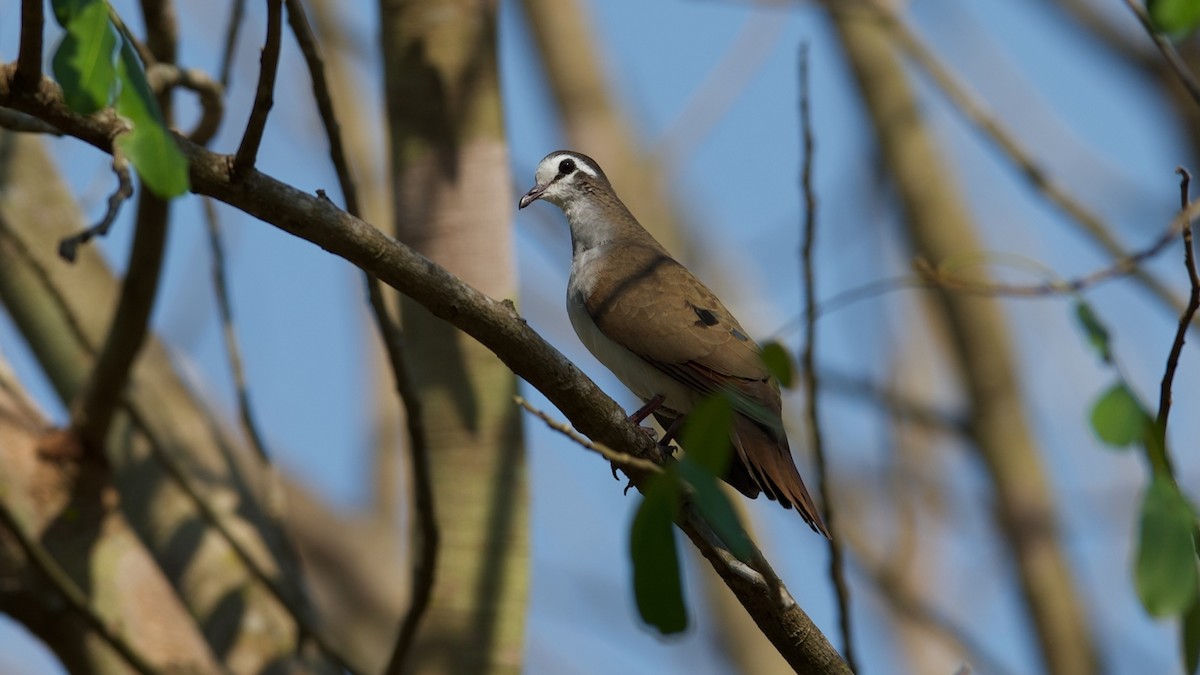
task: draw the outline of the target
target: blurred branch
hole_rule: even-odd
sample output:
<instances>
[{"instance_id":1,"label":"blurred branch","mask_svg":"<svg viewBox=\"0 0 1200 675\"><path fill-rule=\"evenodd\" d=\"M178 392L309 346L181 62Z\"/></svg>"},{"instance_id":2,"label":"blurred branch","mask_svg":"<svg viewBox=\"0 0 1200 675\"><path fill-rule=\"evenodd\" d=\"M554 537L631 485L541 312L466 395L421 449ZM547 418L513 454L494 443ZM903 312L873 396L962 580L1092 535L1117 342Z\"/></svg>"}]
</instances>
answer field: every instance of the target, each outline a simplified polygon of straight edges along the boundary
<instances>
[{"instance_id":1,"label":"blurred branch","mask_svg":"<svg viewBox=\"0 0 1200 675\"><path fill-rule=\"evenodd\" d=\"M1071 566L1056 533L1054 500L1037 447L1026 422L1020 386L1003 314L994 301L938 290L934 292L951 334L955 358L970 404L970 429L995 492L997 518L1004 539L1014 555L1025 604L1034 625L1045 669L1060 675L1091 674L1097 670L1097 657L1083 606L1076 591ZM953 175L945 166L885 26L879 20L838 10L837 3L826 3L876 132L884 160L904 210L908 234L917 255L938 261L981 246L971 227L971 216L954 191Z\"/></svg>"},{"instance_id":2,"label":"blurred branch","mask_svg":"<svg viewBox=\"0 0 1200 675\"><path fill-rule=\"evenodd\" d=\"M799 92L799 117L801 129L802 157L801 187L804 203L801 240L801 264L805 323L804 340L800 362L807 400L808 428L817 471L817 486L825 523L830 535L828 544L830 551L828 570L835 592L839 613L839 623L843 647L842 652L849 670L857 671L850 610L850 595L845 576L842 542L837 528L819 412L819 376L815 363L816 339L816 299L813 255L815 244L817 202L812 183L814 159L814 146L809 100L808 44L803 44L800 49L798 68Z\"/></svg>"},{"instance_id":3,"label":"blurred branch","mask_svg":"<svg viewBox=\"0 0 1200 675\"><path fill-rule=\"evenodd\" d=\"M1086 206L1072 196L1050 176L1047 170L1037 162L968 89L957 80L932 51L903 20L879 0L871 0L882 24L896 43L915 63L927 73L965 119L994 144L1010 161L1033 188L1083 228L1088 237L1114 258L1124 260L1131 257L1112 232L1112 228ZM1179 311L1183 304L1162 281L1135 265L1121 272L1133 277L1154 296L1174 311Z\"/></svg>"},{"instance_id":4,"label":"blurred branch","mask_svg":"<svg viewBox=\"0 0 1200 675\"><path fill-rule=\"evenodd\" d=\"M1109 49L1137 68L1144 70L1154 70L1158 65L1153 56L1153 52L1143 48L1143 44L1136 42L1129 33L1120 30L1097 9L1097 3L1092 0L1057 0L1057 4L1061 7L1089 34Z\"/></svg>"},{"instance_id":5,"label":"blurred branch","mask_svg":"<svg viewBox=\"0 0 1200 675\"><path fill-rule=\"evenodd\" d=\"M651 152L661 166L680 167L686 163L690 154L700 147L705 139L725 116L742 91L751 83L780 43L788 23L773 10L755 12L748 18L716 64L709 70L704 79L692 92L673 122L667 124L660 138L655 141Z\"/></svg>"},{"instance_id":6,"label":"blurred branch","mask_svg":"<svg viewBox=\"0 0 1200 675\"><path fill-rule=\"evenodd\" d=\"M256 667L269 662L307 667L324 662L309 651L298 652L293 629L297 621L241 561L252 554L262 561L282 554L254 500L243 490L239 469L257 469L257 463L242 467L234 442L206 414L175 374L163 345L152 339L122 401L124 411L108 457L131 523L156 557L173 562L164 569L190 613L229 660ZM77 209L37 139L0 133L0 178L15 189L0 191L0 212L12 217L0 231L0 296L64 402L75 398L87 378L109 323L108 312L120 288L94 249L85 249L74 267L59 265L52 246L79 218ZM246 611L230 614L220 597L236 597ZM282 578L279 582L301 594L298 578ZM186 464L192 480L179 483L180 461ZM242 556L230 548L234 528ZM99 114L111 124L120 123L116 115ZM205 578L205 584L189 584L186 579ZM58 91L47 83L43 91Z\"/></svg>"},{"instance_id":7,"label":"blurred branch","mask_svg":"<svg viewBox=\"0 0 1200 675\"><path fill-rule=\"evenodd\" d=\"M133 670L144 675L156 675L159 671L134 649L115 625L111 625L102 618L92 606L86 595L67 573L39 543L27 535L0 494L0 521L15 539L28 557L74 611L86 621L94 632L121 656Z\"/></svg>"},{"instance_id":8,"label":"blurred branch","mask_svg":"<svg viewBox=\"0 0 1200 675\"><path fill-rule=\"evenodd\" d=\"M821 388L827 392L861 399L875 403L887 411L921 425L958 435L969 435L969 423L959 415L938 409L921 401L916 400L892 388L874 381L869 377L822 369L820 376Z\"/></svg>"},{"instance_id":9,"label":"blurred branch","mask_svg":"<svg viewBox=\"0 0 1200 675\"><path fill-rule=\"evenodd\" d=\"M595 26L579 0L523 0L526 16L563 124L569 146L594 156L607 171L624 202L658 241L679 257L688 243L679 234L679 218L661 168L652 156L642 153L637 134L617 103L606 80L601 51L594 36Z\"/></svg>"},{"instance_id":10,"label":"blurred branch","mask_svg":"<svg viewBox=\"0 0 1200 675\"><path fill-rule=\"evenodd\" d=\"M1189 231L1191 222L1200 216L1200 205L1190 205L1170 221L1162 234L1146 248L1119 259L1112 264L1085 275L1071 279L1024 285L976 281L957 277L944 269L947 265L936 266L921 257L914 260L914 269L919 277L930 286L960 292L983 295L1033 298L1059 295L1076 294L1107 281L1121 278L1138 272L1144 263L1166 249L1181 232Z\"/></svg>"},{"instance_id":11,"label":"blurred branch","mask_svg":"<svg viewBox=\"0 0 1200 675\"><path fill-rule=\"evenodd\" d=\"M233 0L230 9L230 14L225 35L219 69L219 81L223 89L228 90L230 83L231 70L238 37L245 14L245 0Z\"/></svg>"},{"instance_id":12,"label":"blurred branch","mask_svg":"<svg viewBox=\"0 0 1200 675\"><path fill-rule=\"evenodd\" d=\"M410 607L402 620L387 672L398 671L405 660L432 596L440 545L426 431L419 400L406 365L403 334L398 324L389 314L381 283L370 272L364 272L370 307L390 365L396 391L404 408L409 435L409 449L412 459L413 501L417 526L417 553L413 557ZM363 217L357 190L351 172L318 45L300 0L286 0L289 24L303 54L311 77L314 96L328 140L331 158L348 213L357 218Z\"/></svg>"},{"instance_id":13,"label":"blurred branch","mask_svg":"<svg viewBox=\"0 0 1200 675\"><path fill-rule=\"evenodd\" d=\"M262 50L259 78L254 103L240 144L233 161L235 174L240 174L255 167L256 157L269 113L273 105L273 95L281 48L282 0L267 0L267 32L264 46Z\"/></svg>"},{"instance_id":14,"label":"blurred branch","mask_svg":"<svg viewBox=\"0 0 1200 675\"><path fill-rule=\"evenodd\" d=\"M1129 7L1159 50L1169 67L1176 75L1196 105L1200 106L1200 85L1191 71L1169 40L1155 29L1144 7L1135 0L1125 0L1125 4Z\"/></svg>"},{"instance_id":15,"label":"blurred branch","mask_svg":"<svg viewBox=\"0 0 1200 675\"><path fill-rule=\"evenodd\" d=\"M219 314L224 342L234 381L239 416L252 448L264 464L271 464L271 460L251 406L245 373L237 338L228 286L224 252L222 244L219 218L212 200L205 198L202 202L206 221L211 259L211 276Z\"/></svg>"},{"instance_id":16,"label":"blurred branch","mask_svg":"<svg viewBox=\"0 0 1200 675\"><path fill-rule=\"evenodd\" d=\"M36 118L23 113L5 108L0 108L0 128L5 128L13 131L22 132L46 134L58 137L64 135L58 129Z\"/></svg>"},{"instance_id":17,"label":"blurred branch","mask_svg":"<svg viewBox=\"0 0 1200 675\"><path fill-rule=\"evenodd\" d=\"M86 244L95 236L106 236L121 207L133 195L133 186L127 159L121 149L120 145L114 142L111 167L117 179L117 187L108 199L106 213L97 224L91 226L74 235L62 240L58 248L60 256L69 262L74 262L78 246Z\"/></svg>"},{"instance_id":18,"label":"blurred branch","mask_svg":"<svg viewBox=\"0 0 1200 675\"><path fill-rule=\"evenodd\" d=\"M585 435L612 448L645 458L654 457L655 442L628 422L624 411L571 363L530 328L511 306L489 298L389 236L318 198L295 189L253 169L235 178L227 155L216 154L180 138L176 138L188 161L192 188L199 194L212 196L341 257L371 273L484 344L514 372L542 392ZM804 612L795 603L780 605L761 576L745 567L722 548L713 547L702 533L703 521L687 513L682 526L791 665L802 673L846 672L844 663ZM11 90L12 65L0 66L0 104L34 114L105 152L111 152L110 133L119 120L109 113L82 117L67 109L57 88L46 79L32 96Z\"/></svg>"}]
</instances>

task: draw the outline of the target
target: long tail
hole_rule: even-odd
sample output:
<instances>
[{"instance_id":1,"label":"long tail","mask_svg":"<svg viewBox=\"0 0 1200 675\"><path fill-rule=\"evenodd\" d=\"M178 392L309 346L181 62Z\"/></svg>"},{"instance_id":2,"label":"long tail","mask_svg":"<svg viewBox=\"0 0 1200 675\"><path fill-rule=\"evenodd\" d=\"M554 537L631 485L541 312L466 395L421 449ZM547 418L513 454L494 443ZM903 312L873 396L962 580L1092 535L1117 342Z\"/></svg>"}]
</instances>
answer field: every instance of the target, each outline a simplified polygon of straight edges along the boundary
<instances>
[{"instance_id":1,"label":"long tail","mask_svg":"<svg viewBox=\"0 0 1200 675\"><path fill-rule=\"evenodd\" d=\"M770 499L778 502L785 508L795 508L813 530L831 539L830 534L795 465L786 437L782 432L777 434L741 414L735 413L731 433L731 439L736 450L736 455L725 480L741 492L752 498L756 497L760 490Z\"/></svg>"}]
</instances>

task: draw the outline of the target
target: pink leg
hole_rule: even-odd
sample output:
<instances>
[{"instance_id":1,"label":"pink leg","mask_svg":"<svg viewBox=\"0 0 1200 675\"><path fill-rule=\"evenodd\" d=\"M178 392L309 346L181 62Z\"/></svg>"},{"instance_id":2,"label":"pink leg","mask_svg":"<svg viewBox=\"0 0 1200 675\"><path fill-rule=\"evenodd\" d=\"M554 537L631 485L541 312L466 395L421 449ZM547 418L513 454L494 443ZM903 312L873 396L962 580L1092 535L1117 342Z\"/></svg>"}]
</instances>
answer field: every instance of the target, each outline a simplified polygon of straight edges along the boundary
<instances>
[{"instance_id":1,"label":"pink leg","mask_svg":"<svg viewBox=\"0 0 1200 675\"><path fill-rule=\"evenodd\" d=\"M629 416L629 421L636 425L640 424L649 415L661 407L666 398L662 395L656 395L635 412Z\"/></svg>"}]
</instances>

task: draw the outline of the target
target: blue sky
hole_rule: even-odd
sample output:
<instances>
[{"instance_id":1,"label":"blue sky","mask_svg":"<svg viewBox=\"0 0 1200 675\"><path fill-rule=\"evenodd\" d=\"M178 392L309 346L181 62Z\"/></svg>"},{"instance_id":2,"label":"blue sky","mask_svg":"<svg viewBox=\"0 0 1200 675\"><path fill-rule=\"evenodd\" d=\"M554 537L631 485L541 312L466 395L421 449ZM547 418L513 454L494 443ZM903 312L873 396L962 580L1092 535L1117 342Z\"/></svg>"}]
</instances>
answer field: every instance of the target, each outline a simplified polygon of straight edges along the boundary
<instances>
[{"instance_id":1,"label":"blue sky","mask_svg":"<svg viewBox=\"0 0 1200 675\"><path fill-rule=\"evenodd\" d=\"M798 314L799 176L797 53L809 44L819 210L818 298L908 272L897 212L855 86L824 15L811 6L759 10L732 0L644 0L589 3L612 83L637 126L643 148L655 148L696 112L688 103L745 29L761 36L761 64L721 85L737 95L708 133L668 163L674 195L685 208L695 268L758 338L773 334ZM923 1L909 7L915 23L949 65L1063 183L1114 225L1132 248L1155 237L1176 207L1175 165L1189 161L1178 122L1142 77L1074 32L1052 6L1031 0ZM274 455L291 471L340 508L361 507L370 470L371 410L360 403L370 388L367 327L359 275L344 262L236 212L223 208L235 306L253 398ZM526 646L528 672L726 672L711 642L694 560L687 571L696 626L687 637L661 641L639 625L630 595L624 536L636 497L624 497L605 464L528 420L535 568ZM1147 620L1133 593L1129 569L1142 471L1138 457L1101 450L1086 426L1087 409L1111 377L1086 349L1065 300L1007 301L1030 419L1057 491L1065 535L1100 645L1113 673L1177 671L1173 626ZM528 187L538 159L565 144L519 10L501 1L501 64L510 146L522 307L532 324L627 406L632 397L580 347L562 310L570 248L559 212L543 204L516 214L516 197ZM1036 651L989 516L989 489L977 463L960 445L940 441L934 449L946 536L936 541L942 581L957 601L941 606L1014 672L1035 672ZM925 106L990 250L1033 258L1068 276L1091 271L1105 260L938 96L928 80L917 77ZM199 202L179 200L156 329L176 346L181 368L228 414L233 410L232 386L217 327ZM922 321L914 292L898 290L853 304L821 319L819 360L830 367L883 380L898 370L891 360L919 336L906 328ZM261 168L303 189L336 191L336 181L315 135L318 123L297 51L286 40L280 87L263 146ZM884 519L894 461L884 421L868 406L829 396L823 409L835 483L873 489L858 513L870 528ZM1136 389L1153 397L1176 320L1127 284L1115 282L1087 295L1115 333L1117 351ZM750 504L769 555L806 610L836 643L836 619L827 581L824 545L792 514L762 501ZM885 606L860 576L851 574L858 640L867 672L888 672L898 648L886 632ZM104 157L74 141L54 141L53 147L90 218L99 213L111 182ZM214 72L225 13L195 1L180 3L185 63ZM1195 485L1196 461L1183 442L1196 436L1198 355L1188 350L1177 382L1173 436L1185 489ZM359 46L366 105L378 105L374 3L344 3L346 21ZM55 420L64 416L5 317L0 319L0 347ZM0 671L54 673L9 623L0 624ZM254 70L239 70L217 150L233 151L252 95ZM934 400L952 409L960 399L945 365L923 369L908 366ZM263 18L260 3L249 3L250 21L237 58L243 67L255 63ZM15 57L17 1L0 3L0 59ZM119 268L129 242L130 208L102 247ZM1177 249L1152 265L1182 289ZM114 5L135 27L137 14L125 1ZM892 537L886 530L874 533L883 551Z\"/></svg>"}]
</instances>

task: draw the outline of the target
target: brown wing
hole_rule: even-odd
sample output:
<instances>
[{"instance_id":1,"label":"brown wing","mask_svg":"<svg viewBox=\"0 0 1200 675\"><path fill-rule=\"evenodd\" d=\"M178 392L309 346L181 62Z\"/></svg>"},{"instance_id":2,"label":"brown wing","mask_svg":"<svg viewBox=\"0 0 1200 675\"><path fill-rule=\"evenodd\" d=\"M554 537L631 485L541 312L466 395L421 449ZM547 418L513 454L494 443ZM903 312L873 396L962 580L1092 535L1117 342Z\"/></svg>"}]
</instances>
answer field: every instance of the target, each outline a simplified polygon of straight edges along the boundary
<instances>
[{"instance_id":1,"label":"brown wing","mask_svg":"<svg viewBox=\"0 0 1200 675\"><path fill-rule=\"evenodd\" d=\"M795 466L782 426L780 389L761 361L758 348L716 296L683 266L655 247L631 244L606 251L605 268L585 299L585 307L603 334L681 382L701 392L733 391L737 400L731 438L737 456L724 480L752 499L762 492L786 508L794 507L814 530L830 536Z\"/></svg>"},{"instance_id":2,"label":"brown wing","mask_svg":"<svg viewBox=\"0 0 1200 675\"><path fill-rule=\"evenodd\" d=\"M606 336L684 382L702 391L711 391L719 384L737 385L737 381L768 382L770 378L760 359L758 348L716 296L685 268L660 249L642 245L618 246L605 253L604 267L584 301L588 313ZM778 395L776 391L761 402L778 411Z\"/></svg>"}]
</instances>

